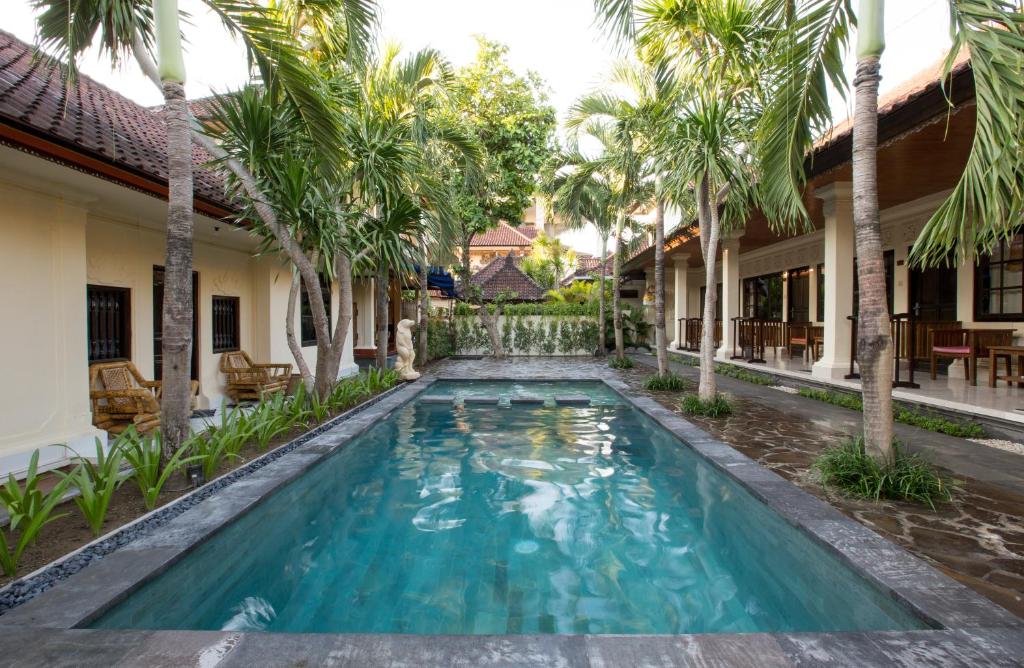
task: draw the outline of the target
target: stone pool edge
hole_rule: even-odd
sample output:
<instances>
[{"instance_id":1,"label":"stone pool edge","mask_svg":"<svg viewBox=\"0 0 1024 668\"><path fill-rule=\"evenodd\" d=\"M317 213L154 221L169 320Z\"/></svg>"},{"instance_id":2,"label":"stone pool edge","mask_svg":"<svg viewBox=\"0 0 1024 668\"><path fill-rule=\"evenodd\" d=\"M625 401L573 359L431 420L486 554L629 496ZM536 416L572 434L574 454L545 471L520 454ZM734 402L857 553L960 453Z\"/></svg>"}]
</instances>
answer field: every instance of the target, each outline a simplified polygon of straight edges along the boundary
<instances>
[{"instance_id":1,"label":"stone pool edge","mask_svg":"<svg viewBox=\"0 0 1024 668\"><path fill-rule=\"evenodd\" d=\"M914 631L838 633L730 634L659 636L415 636L395 634L275 634L187 631L98 630L75 628L94 619L267 497L440 380L462 380L461 376L431 373L322 433L172 519L159 532L127 544L0 618L0 643L5 659L21 664L55 665L70 661L77 665L141 664L151 666L196 664L226 666L283 665L298 661L364 666L414 662L418 665L525 665L612 666L650 662L656 665L686 665L703 660L716 665L785 666L825 663L835 665L1016 665L1014 657L1024 656L1024 625L1022 621L810 495L646 397L629 396L626 384L605 375L518 378L474 375L474 380L523 380L603 381L627 402L665 428L803 532L832 551L861 576L945 628ZM209 498L217 498L216 508L203 508Z\"/></svg>"}]
</instances>

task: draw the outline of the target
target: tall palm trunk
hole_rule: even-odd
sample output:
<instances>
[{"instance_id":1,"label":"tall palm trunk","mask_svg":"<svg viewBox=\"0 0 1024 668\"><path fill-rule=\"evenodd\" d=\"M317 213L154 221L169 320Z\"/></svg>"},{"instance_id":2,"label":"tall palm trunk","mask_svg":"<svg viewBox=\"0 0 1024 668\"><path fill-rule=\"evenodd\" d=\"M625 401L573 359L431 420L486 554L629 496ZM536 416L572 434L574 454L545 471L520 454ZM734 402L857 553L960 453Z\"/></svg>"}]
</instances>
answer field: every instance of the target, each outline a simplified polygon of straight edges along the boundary
<instances>
[{"instance_id":1,"label":"tall palm trunk","mask_svg":"<svg viewBox=\"0 0 1024 668\"><path fill-rule=\"evenodd\" d=\"M388 339L388 321L389 317L388 308L389 270L387 266L382 266L378 271L376 286L376 310L375 319L377 346L376 361L378 368L383 369L387 367Z\"/></svg>"},{"instance_id":2,"label":"tall palm trunk","mask_svg":"<svg viewBox=\"0 0 1024 668\"><path fill-rule=\"evenodd\" d=\"M428 328L429 324L428 313L429 298L428 289L428 256L425 245L424 247L421 259L420 274L420 294L419 325L418 356L421 366L427 362L428 352Z\"/></svg>"},{"instance_id":3,"label":"tall palm trunk","mask_svg":"<svg viewBox=\"0 0 1024 668\"><path fill-rule=\"evenodd\" d=\"M606 353L606 297L605 293L606 273L607 249L607 236L603 236L601 242L601 250L598 280L599 292L599 307L598 348L598 354L603 357Z\"/></svg>"},{"instance_id":4,"label":"tall palm trunk","mask_svg":"<svg viewBox=\"0 0 1024 668\"><path fill-rule=\"evenodd\" d=\"M864 446L869 455L882 460L890 458L893 438L892 386L893 345L891 335L882 247L877 185L877 124L879 73L879 61L884 48L884 2L880 0L861 0L858 20L858 60L855 81L855 109L853 129L853 207L859 290L858 347L858 361L862 381Z\"/></svg>"},{"instance_id":5,"label":"tall palm trunk","mask_svg":"<svg viewBox=\"0 0 1024 668\"><path fill-rule=\"evenodd\" d=\"M307 390L312 390L314 385L314 376L305 359L299 342L295 332L295 323L298 304L300 297L301 277L297 271L293 271L286 311L285 325L286 341L296 363L301 377Z\"/></svg>"},{"instance_id":6,"label":"tall palm trunk","mask_svg":"<svg viewBox=\"0 0 1024 668\"><path fill-rule=\"evenodd\" d=\"M664 203L660 195L661 184L659 176L657 186L659 193L656 204L655 221L655 337L658 374L663 376L668 373L667 341L665 317L665 262L664 239L665 235L664 216Z\"/></svg>"},{"instance_id":7,"label":"tall palm trunk","mask_svg":"<svg viewBox=\"0 0 1024 668\"><path fill-rule=\"evenodd\" d=\"M701 248L705 265L705 299L702 324L700 351L700 369L698 393L700 399L707 401L713 399L717 393L717 383L714 366L715 344L715 316L717 304L717 292L715 288L717 281L717 252L720 236L720 222L717 203L711 203L710 196L714 189L706 175L698 187L698 217L700 229Z\"/></svg>"},{"instance_id":8,"label":"tall palm trunk","mask_svg":"<svg viewBox=\"0 0 1024 668\"><path fill-rule=\"evenodd\" d=\"M616 248L613 263L613 322L615 346L615 354L617 359L623 359L625 355L621 299L620 294L620 285L622 246L621 238L624 225L624 214L619 214L616 226Z\"/></svg>"},{"instance_id":9,"label":"tall palm trunk","mask_svg":"<svg viewBox=\"0 0 1024 668\"><path fill-rule=\"evenodd\" d=\"M168 459L189 435L189 419L191 412L191 359L193 320L192 268L193 204L193 185L190 119L184 87L185 77L176 0L154 0L154 14L158 60L157 67L162 86L167 139L168 171L168 211L162 313L162 361L161 426L164 459Z\"/></svg>"}]
</instances>

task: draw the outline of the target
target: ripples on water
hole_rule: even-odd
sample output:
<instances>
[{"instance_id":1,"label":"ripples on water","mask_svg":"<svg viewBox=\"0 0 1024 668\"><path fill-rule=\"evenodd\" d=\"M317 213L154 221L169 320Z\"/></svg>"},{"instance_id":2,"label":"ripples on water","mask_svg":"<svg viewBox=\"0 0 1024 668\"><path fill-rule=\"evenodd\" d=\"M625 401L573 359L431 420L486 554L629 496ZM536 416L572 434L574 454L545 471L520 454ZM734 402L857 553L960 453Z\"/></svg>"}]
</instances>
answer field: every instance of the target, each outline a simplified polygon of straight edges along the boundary
<instances>
[{"instance_id":1,"label":"ripples on water","mask_svg":"<svg viewBox=\"0 0 1024 668\"><path fill-rule=\"evenodd\" d=\"M102 619L97 626L292 631L435 633L649 633L900 628L911 623L771 514L706 466L689 450L627 406L609 401L587 408L410 405L289 486Z\"/></svg>"}]
</instances>

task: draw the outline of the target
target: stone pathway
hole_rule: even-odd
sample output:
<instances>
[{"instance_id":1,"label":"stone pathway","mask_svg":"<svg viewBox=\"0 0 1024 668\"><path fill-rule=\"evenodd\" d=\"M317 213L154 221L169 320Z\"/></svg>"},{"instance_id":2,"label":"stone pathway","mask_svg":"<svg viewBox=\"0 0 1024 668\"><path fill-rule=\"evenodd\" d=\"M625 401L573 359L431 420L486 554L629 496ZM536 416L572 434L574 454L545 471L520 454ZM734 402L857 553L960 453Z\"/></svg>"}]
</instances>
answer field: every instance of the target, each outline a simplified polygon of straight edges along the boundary
<instances>
[{"instance_id":1,"label":"stone pathway","mask_svg":"<svg viewBox=\"0 0 1024 668\"><path fill-rule=\"evenodd\" d=\"M845 513L916 554L954 578L1024 618L1024 478L1018 472L1024 464L1024 457L908 426L897 425L897 435L911 450L922 452L964 484L956 503L940 505L934 512L927 507L907 503L862 501L824 490L811 474L811 465L818 453L859 430L860 413L746 382L719 376L719 389L733 396L739 406L732 416L722 419L690 418L695 424ZM638 368L620 373L635 391L649 395L678 413L678 393L645 392L642 385L655 363L651 356L637 355ZM697 369L673 362L672 370L697 383Z\"/></svg>"}]
</instances>

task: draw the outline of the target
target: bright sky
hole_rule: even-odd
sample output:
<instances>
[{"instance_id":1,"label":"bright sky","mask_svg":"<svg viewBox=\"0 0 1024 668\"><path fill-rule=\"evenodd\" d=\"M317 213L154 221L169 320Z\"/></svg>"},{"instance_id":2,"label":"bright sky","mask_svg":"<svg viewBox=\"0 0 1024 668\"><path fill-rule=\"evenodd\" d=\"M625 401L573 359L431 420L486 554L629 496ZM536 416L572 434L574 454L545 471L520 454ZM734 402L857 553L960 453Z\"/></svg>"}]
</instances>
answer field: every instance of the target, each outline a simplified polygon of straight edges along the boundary
<instances>
[{"instance_id":1,"label":"bright sky","mask_svg":"<svg viewBox=\"0 0 1024 668\"><path fill-rule=\"evenodd\" d=\"M402 0L378 0L382 10L382 39L397 41L409 50L430 46L437 48L457 66L471 61L475 52L474 34L481 34L509 45L512 66L519 70L531 69L539 73L551 88L551 100L562 120L574 100L599 84L609 65L620 55L593 25L593 0ZM949 46L947 0L890 0L886 8L887 46L882 63L882 93L941 58ZM245 57L198 0L179 0L182 10L191 14L193 25L184 31L190 39L186 61L188 74L187 93L191 99L235 87L246 81ZM113 71L109 62L90 54L80 63L83 72L144 105L160 104L160 92L140 74L132 61ZM4 0L3 28L30 43L36 34L30 0ZM594 252L598 243L591 234L577 234L567 240L582 251ZM833 106L837 121L849 114L852 106L836 97ZM852 58L847 59L852 79Z\"/></svg>"}]
</instances>

